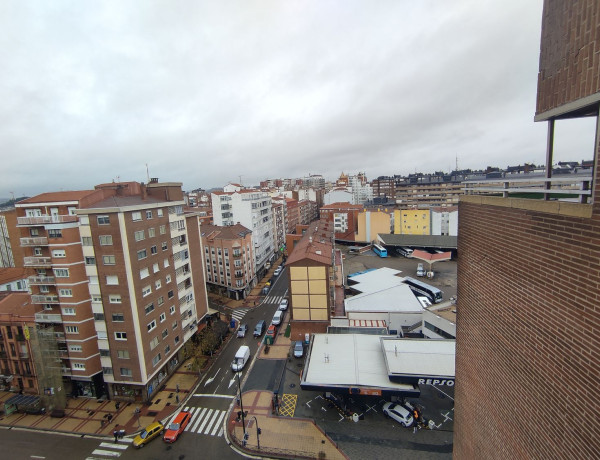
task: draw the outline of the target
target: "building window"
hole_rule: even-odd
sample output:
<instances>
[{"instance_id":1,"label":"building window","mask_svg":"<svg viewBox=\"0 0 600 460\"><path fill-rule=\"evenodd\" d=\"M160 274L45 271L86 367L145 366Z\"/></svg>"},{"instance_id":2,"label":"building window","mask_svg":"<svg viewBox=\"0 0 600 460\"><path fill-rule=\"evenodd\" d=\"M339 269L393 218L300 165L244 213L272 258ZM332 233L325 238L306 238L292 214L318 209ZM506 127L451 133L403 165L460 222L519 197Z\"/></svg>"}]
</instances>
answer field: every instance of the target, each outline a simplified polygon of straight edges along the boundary
<instances>
[{"instance_id":1,"label":"building window","mask_svg":"<svg viewBox=\"0 0 600 460\"><path fill-rule=\"evenodd\" d=\"M68 307L66 307L62 309L63 315L72 316L76 315L76 312L74 308Z\"/></svg>"},{"instance_id":2,"label":"building window","mask_svg":"<svg viewBox=\"0 0 600 460\"><path fill-rule=\"evenodd\" d=\"M155 337L155 338L151 340L150 345L150 349L152 350L158 346L159 342L159 341L158 337Z\"/></svg>"},{"instance_id":3,"label":"building window","mask_svg":"<svg viewBox=\"0 0 600 460\"><path fill-rule=\"evenodd\" d=\"M85 264L88 265L95 265L95 257L85 257Z\"/></svg>"},{"instance_id":4,"label":"building window","mask_svg":"<svg viewBox=\"0 0 600 460\"><path fill-rule=\"evenodd\" d=\"M73 295L72 289L59 289L59 296L64 297L72 297Z\"/></svg>"},{"instance_id":5,"label":"building window","mask_svg":"<svg viewBox=\"0 0 600 460\"><path fill-rule=\"evenodd\" d=\"M172 329L174 330L176 329L178 325L178 321L174 321L172 324Z\"/></svg>"},{"instance_id":6,"label":"building window","mask_svg":"<svg viewBox=\"0 0 600 460\"><path fill-rule=\"evenodd\" d=\"M176 336L174 340L174 343L177 344L178 344L180 340L179 336Z\"/></svg>"},{"instance_id":7,"label":"building window","mask_svg":"<svg viewBox=\"0 0 600 460\"><path fill-rule=\"evenodd\" d=\"M120 375L124 377L132 377L132 370L128 368L120 368Z\"/></svg>"},{"instance_id":8,"label":"building window","mask_svg":"<svg viewBox=\"0 0 600 460\"><path fill-rule=\"evenodd\" d=\"M157 247L158 246L154 245L150 247L151 251L151 254L155 255L156 253L157 255Z\"/></svg>"},{"instance_id":9,"label":"building window","mask_svg":"<svg viewBox=\"0 0 600 460\"><path fill-rule=\"evenodd\" d=\"M142 218L141 212L137 211L136 212L132 212L132 220L135 221L140 221Z\"/></svg>"},{"instance_id":10,"label":"building window","mask_svg":"<svg viewBox=\"0 0 600 460\"><path fill-rule=\"evenodd\" d=\"M69 351L72 352L82 352L82 346L80 345L69 345Z\"/></svg>"},{"instance_id":11,"label":"building window","mask_svg":"<svg viewBox=\"0 0 600 460\"><path fill-rule=\"evenodd\" d=\"M92 246L93 244L92 237L82 237L82 245L85 246Z\"/></svg>"},{"instance_id":12,"label":"building window","mask_svg":"<svg viewBox=\"0 0 600 460\"><path fill-rule=\"evenodd\" d=\"M144 230L140 230L135 232L134 233L135 242L140 241L145 239L145 235Z\"/></svg>"},{"instance_id":13,"label":"building window","mask_svg":"<svg viewBox=\"0 0 600 460\"><path fill-rule=\"evenodd\" d=\"M118 285L119 283L118 276L116 275L107 275L106 278L106 284L109 285Z\"/></svg>"},{"instance_id":14,"label":"building window","mask_svg":"<svg viewBox=\"0 0 600 460\"><path fill-rule=\"evenodd\" d=\"M148 250L145 249L137 251L137 256L138 260L141 260L146 258L147 256L147 251Z\"/></svg>"},{"instance_id":15,"label":"building window","mask_svg":"<svg viewBox=\"0 0 600 460\"><path fill-rule=\"evenodd\" d=\"M168 329L164 329L162 332L162 337L163 339L167 337L168 335Z\"/></svg>"},{"instance_id":16,"label":"building window","mask_svg":"<svg viewBox=\"0 0 600 460\"><path fill-rule=\"evenodd\" d=\"M115 265L116 261L115 260L115 256L113 255L106 255L104 256L103 257L103 264L106 265Z\"/></svg>"},{"instance_id":17,"label":"building window","mask_svg":"<svg viewBox=\"0 0 600 460\"><path fill-rule=\"evenodd\" d=\"M109 295L109 302L115 304L120 304L122 300L121 297L121 295Z\"/></svg>"},{"instance_id":18,"label":"building window","mask_svg":"<svg viewBox=\"0 0 600 460\"><path fill-rule=\"evenodd\" d=\"M122 313L112 313L112 321L115 322L124 322L124 314Z\"/></svg>"},{"instance_id":19,"label":"building window","mask_svg":"<svg viewBox=\"0 0 600 460\"><path fill-rule=\"evenodd\" d=\"M155 229L153 228L149 228L148 231L148 235L150 238L155 236Z\"/></svg>"},{"instance_id":20,"label":"building window","mask_svg":"<svg viewBox=\"0 0 600 460\"><path fill-rule=\"evenodd\" d=\"M102 357L110 357L110 351L106 349L99 349L100 355Z\"/></svg>"},{"instance_id":21,"label":"building window","mask_svg":"<svg viewBox=\"0 0 600 460\"><path fill-rule=\"evenodd\" d=\"M92 302L102 302L102 300L101 296L97 295L93 295L92 298Z\"/></svg>"},{"instance_id":22,"label":"building window","mask_svg":"<svg viewBox=\"0 0 600 460\"><path fill-rule=\"evenodd\" d=\"M129 351L127 350L118 350L117 353L118 358L123 359L128 359L130 358Z\"/></svg>"},{"instance_id":23,"label":"building window","mask_svg":"<svg viewBox=\"0 0 600 460\"><path fill-rule=\"evenodd\" d=\"M149 270L148 268L144 268L140 270L140 279L143 279L149 276Z\"/></svg>"},{"instance_id":24,"label":"building window","mask_svg":"<svg viewBox=\"0 0 600 460\"><path fill-rule=\"evenodd\" d=\"M171 276L172 275L168 274L165 279L166 283L170 283L171 281Z\"/></svg>"},{"instance_id":25,"label":"building window","mask_svg":"<svg viewBox=\"0 0 600 460\"><path fill-rule=\"evenodd\" d=\"M112 235L100 235L99 239L100 243L100 245L112 245L113 243L112 239Z\"/></svg>"},{"instance_id":26,"label":"building window","mask_svg":"<svg viewBox=\"0 0 600 460\"><path fill-rule=\"evenodd\" d=\"M163 217L163 209L157 209L157 216L159 217Z\"/></svg>"},{"instance_id":27,"label":"building window","mask_svg":"<svg viewBox=\"0 0 600 460\"><path fill-rule=\"evenodd\" d=\"M155 307L154 307L153 303L151 303L145 307L145 313L146 315L153 311Z\"/></svg>"},{"instance_id":28,"label":"building window","mask_svg":"<svg viewBox=\"0 0 600 460\"><path fill-rule=\"evenodd\" d=\"M163 311L163 314L162 312L159 318L159 320L161 323L165 321L166 319L166 315Z\"/></svg>"},{"instance_id":29,"label":"building window","mask_svg":"<svg viewBox=\"0 0 600 460\"><path fill-rule=\"evenodd\" d=\"M169 261L168 259L164 259L163 264L164 268L170 267L169 266Z\"/></svg>"},{"instance_id":30,"label":"building window","mask_svg":"<svg viewBox=\"0 0 600 460\"><path fill-rule=\"evenodd\" d=\"M165 349L165 355L167 355L170 351L170 347L168 344Z\"/></svg>"},{"instance_id":31,"label":"building window","mask_svg":"<svg viewBox=\"0 0 600 460\"><path fill-rule=\"evenodd\" d=\"M171 291L168 291L168 297L169 299L173 298L174 295L173 290L169 290Z\"/></svg>"},{"instance_id":32,"label":"building window","mask_svg":"<svg viewBox=\"0 0 600 460\"><path fill-rule=\"evenodd\" d=\"M149 332L156 328L156 322L157 321L153 320L151 322L147 324L147 331Z\"/></svg>"},{"instance_id":33,"label":"building window","mask_svg":"<svg viewBox=\"0 0 600 460\"><path fill-rule=\"evenodd\" d=\"M169 312L170 310L170 313L171 315L175 313L175 306L171 306Z\"/></svg>"},{"instance_id":34,"label":"building window","mask_svg":"<svg viewBox=\"0 0 600 460\"><path fill-rule=\"evenodd\" d=\"M125 332L114 332L115 340L123 341L127 340L127 333Z\"/></svg>"},{"instance_id":35,"label":"building window","mask_svg":"<svg viewBox=\"0 0 600 460\"><path fill-rule=\"evenodd\" d=\"M161 354L160 353L154 357L152 361L153 365L154 366L155 366L160 362L161 358Z\"/></svg>"},{"instance_id":36,"label":"building window","mask_svg":"<svg viewBox=\"0 0 600 460\"><path fill-rule=\"evenodd\" d=\"M153 266L153 273L157 273L159 270L159 265L158 263L154 263Z\"/></svg>"},{"instance_id":37,"label":"building window","mask_svg":"<svg viewBox=\"0 0 600 460\"><path fill-rule=\"evenodd\" d=\"M104 375L112 375L113 373L113 372L112 368L108 367L102 367L102 371Z\"/></svg>"},{"instance_id":38,"label":"building window","mask_svg":"<svg viewBox=\"0 0 600 460\"><path fill-rule=\"evenodd\" d=\"M162 235L166 233L166 225L161 225L159 228L159 233Z\"/></svg>"},{"instance_id":39,"label":"building window","mask_svg":"<svg viewBox=\"0 0 600 460\"><path fill-rule=\"evenodd\" d=\"M85 364L77 363L73 363L73 369L78 370L85 370Z\"/></svg>"},{"instance_id":40,"label":"building window","mask_svg":"<svg viewBox=\"0 0 600 460\"><path fill-rule=\"evenodd\" d=\"M66 256L66 251L62 249L52 250L52 257L59 258L65 258Z\"/></svg>"},{"instance_id":41,"label":"building window","mask_svg":"<svg viewBox=\"0 0 600 460\"><path fill-rule=\"evenodd\" d=\"M160 306L164 304L164 300L163 296L160 296L157 301L158 306Z\"/></svg>"},{"instance_id":42,"label":"building window","mask_svg":"<svg viewBox=\"0 0 600 460\"><path fill-rule=\"evenodd\" d=\"M62 236L62 231L59 229L49 229L48 232L48 237L51 238L61 238Z\"/></svg>"},{"instance_id":43,"label":"building window","mask_svg":"<svg viewBox=\"0 0 600 460\"><path fill-rule=\"evenodd\" d=\"M65 332L68 333L73 334L77 334L78 332L78 327L76 326L65 326Z\"/></svg>"},{"instance_id":44,"label":"building window","mask_svg":"<svg viewBox=\"0 0 600 460\"><path fill-rule=\"evenodd\" d=\"M29 228L30 236L34 237L39 236L39 230L36 228Z\"/></svg>"},{"instance_id":45,"label":"building window","mask_svg":"<svg viewBox=\"0 0 600 460\"><path fill-rule=\"evenodd\" d=\"M63 268L55 268L53 270L55 277L60 278L68 278L69 276L69 269Z\"/></svg>"},{"instance_id":46,"label":"building window","mask_svg":"<svg viewBox=\"0 0 600 460\"><path fill-rule=\"evenodd\" d=\"M151 219L153 218L152 211L146 211L146 219Z\"/></svg>"},{"instance_id":47,"label":"building window","mask_svg":"<svg viewBox=\"0 0 600 460\"><path fill-rule=\"evenodd\" d=\"M168 245L167 242L162 242L162 245L161 246L163 251L167 250L168 249Z\"/></svg>"},{"instance_id":48,"label":"building window","mask_svg":"<svg viewBox=\"0 0 600 460\"><path fill-rule=\"evenodd\" d=\"M147 296L148 295L153 291L151 291L151 287L152 286L148 285L144 287L143 288L142 293L143 297Z\"/></svg>"},{"instance_id":49,"label":"building window","mask_svg":"<svg viewBox=\"0 0 600 460\"><path fill-rule=\"evenodd\" d=\"M104 215L102 216L97 216L98 225L109 225L110 223L110 219L108 215Z\"/></svg>"}]
</instances>

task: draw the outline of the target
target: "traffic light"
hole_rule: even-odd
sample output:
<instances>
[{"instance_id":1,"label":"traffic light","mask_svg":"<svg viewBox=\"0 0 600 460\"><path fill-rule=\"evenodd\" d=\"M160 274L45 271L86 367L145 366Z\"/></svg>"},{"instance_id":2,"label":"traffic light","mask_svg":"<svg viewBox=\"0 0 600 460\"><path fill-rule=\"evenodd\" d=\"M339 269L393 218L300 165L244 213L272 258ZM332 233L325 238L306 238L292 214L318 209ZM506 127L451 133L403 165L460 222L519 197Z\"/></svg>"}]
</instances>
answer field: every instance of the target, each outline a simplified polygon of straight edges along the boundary
<instances>
[{"instance_id":1,"label":"traffic light","mask_svg":"<svg viewBox=\"0 0 600 460\"><path fill-rule=\"evenodd\" d=\"M244 440L248 441L247 440L249 439L249 435L250 434L246 433L244 435Z\"/></svg>"},{"instance_id":2,"label":"traffic light","mask_svg":"<svg viewBox=\"0 0 600 460\"><path fill-rule=\"evenodd\" d=\"M262 430L259 428L257 428L257 433L258 435L262 434Z\"/></svg>"}]
</instances>

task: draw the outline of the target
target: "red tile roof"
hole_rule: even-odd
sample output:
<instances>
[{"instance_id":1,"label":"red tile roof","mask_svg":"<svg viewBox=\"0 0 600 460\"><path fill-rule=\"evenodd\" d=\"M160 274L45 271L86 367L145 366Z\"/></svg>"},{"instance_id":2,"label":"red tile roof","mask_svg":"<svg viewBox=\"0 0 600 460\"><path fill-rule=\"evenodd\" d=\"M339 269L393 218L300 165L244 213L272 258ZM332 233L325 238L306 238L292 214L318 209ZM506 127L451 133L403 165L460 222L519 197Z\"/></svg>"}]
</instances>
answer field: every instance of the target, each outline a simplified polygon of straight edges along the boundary
<instances>
[{"instance_id":1,"label":"red tile roof","mask_svg":"<svg viewBox=\"0 0 600 460\"><path fill-rule=\"evenodd\" d=\"M82 190L80 191L69 191L51 192L43 193L39 195L20 201L16 204L29 204L38 203L53 202L74 201L78 201L86 196L95 192L94 190Z\"/></svg>"},{"instance_id":2,"label":"red tile roof","mask_svg":"<svg viewBox=\"0 0 600 460\"><path fill-rule=\"evenodd\" d=\"M18 267L16 268L10 267L6 268L0 268L0 284L3 284L27 278L29 276L33 276L35 273L33 269Z\"/></svg>"},{"instance_id":3,"label":"red tile roof","mask_svg":"<svg viewBox=\"0 0 600 460\"><path fill-rule=\"evenodd\" d=\"M6 322L6 316L12 317L11 320L26 320L33 321L35 312L43 310L42 306L40 305L31 304L30 296L28 293L12 292L6 294L3 292L0 296L0 314Z\"/></svg>"}]
</instances>

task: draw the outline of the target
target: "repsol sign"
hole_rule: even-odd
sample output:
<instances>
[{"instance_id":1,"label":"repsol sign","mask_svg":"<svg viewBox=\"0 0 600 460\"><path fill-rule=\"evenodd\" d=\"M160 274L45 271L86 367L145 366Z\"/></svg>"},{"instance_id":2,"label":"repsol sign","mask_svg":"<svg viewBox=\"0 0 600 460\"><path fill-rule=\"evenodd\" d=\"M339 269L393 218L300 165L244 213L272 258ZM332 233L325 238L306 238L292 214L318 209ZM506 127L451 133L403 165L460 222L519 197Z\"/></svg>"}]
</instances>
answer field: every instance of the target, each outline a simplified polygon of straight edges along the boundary
<instances>
[{"instance_id":1,"label":"repsol sign","mask_svg":"<svg viewBox=\"0 0 600 460\"><path fill-rule=\"evenodd\" d=\"M440 379L427 379L421 378L419 379L418 380L418 384L421 385L434 385L447 386L451 387L454 386L454 380Z\"/></svg>"}]
</instances>

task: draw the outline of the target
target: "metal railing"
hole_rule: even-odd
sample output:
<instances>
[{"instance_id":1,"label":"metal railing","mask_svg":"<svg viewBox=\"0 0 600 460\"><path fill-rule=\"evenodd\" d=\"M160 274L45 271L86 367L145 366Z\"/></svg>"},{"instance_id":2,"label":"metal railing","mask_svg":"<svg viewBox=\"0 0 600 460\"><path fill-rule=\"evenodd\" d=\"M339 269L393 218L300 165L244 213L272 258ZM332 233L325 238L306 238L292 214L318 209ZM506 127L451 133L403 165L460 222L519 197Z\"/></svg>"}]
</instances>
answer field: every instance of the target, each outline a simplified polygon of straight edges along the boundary
<instances>
[{"instance_id":1,"label":"metal railing","mask_svg":"<svg viewBox=\"0 0 600 460\"><path fill-rule=\"evenodd\" d=\"M46 237L28 237L24 238L20 238L20 242L21 246L39 246L48 245L48 238Z\"/></svg>"},{"instance_id":2,"label":"metal railing","mask_svg":"<svg viewBox=\"0 0 600 460\"><path fill-rule=\"evenodd\" d=\"M592 177L573 174L549 178L538 176L522 177L506 177L494 179L463 181L463 190L466 195L481 195L500 196L504 198L520 198L567 201L582 203L587 203L591 193Z\"/></svg>"},{"instance_id":3,"label":"metal railing","mask_svg":"<svg viewBox=\"0 0 600 460\"><path fill-rule=\"evenodd\" d=\"M18 217L17 220L18 225L39 225L53 223L62 223L77 222L78 218L76 215L40 215L42 216Z\"/></svg>"},{"instance_id":4,"label":"metal railing","mask_svg":"<svg viewBox=\"0 0 600 460\"><path fill-rule=\"evenodd\" d=\"M32 303L37 304L54 303L58 303L59 301L58 295L32 295L31 298Z\"/></svg>"},{"instance_id":5,"label":"metal railing","mask_svg":"<svg viewBox=\"0 0 600 460\"><path fill-rule=\"evenodd\" d=\"M46 285L51 284L49 285L55 284L55 277L53 276L32 276L28 278L28 282L30 285L34 285L41 284Z\"/></svg>"},{"instance_id":6,"label":"metal railing","mask_svg":"<svg viewBox=\"0 0 600 460\"><path fill-rule=\"evenodd\" d=\"M36 322L47 323L61 323L63 322L62 317L60 314L51 314L39 313L35 313L35 320Z\"/></svg>"},{"instance_id":7,"label":"metal railing","mask_svg":"<svg viewBox=\"0 0 600 460\"><path fill-rule=\"evenodd\" d=\"M51 258L49 257L24 257L24 264L26 267L45 266L51 266Z\"/></svg>"}]
</instances>

